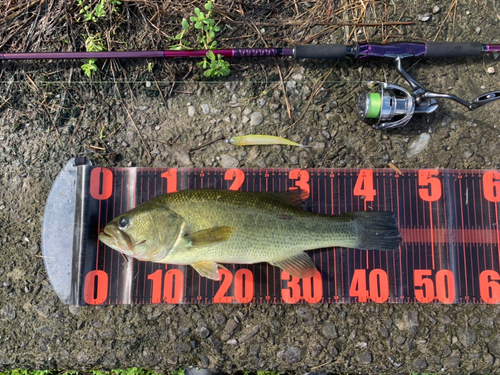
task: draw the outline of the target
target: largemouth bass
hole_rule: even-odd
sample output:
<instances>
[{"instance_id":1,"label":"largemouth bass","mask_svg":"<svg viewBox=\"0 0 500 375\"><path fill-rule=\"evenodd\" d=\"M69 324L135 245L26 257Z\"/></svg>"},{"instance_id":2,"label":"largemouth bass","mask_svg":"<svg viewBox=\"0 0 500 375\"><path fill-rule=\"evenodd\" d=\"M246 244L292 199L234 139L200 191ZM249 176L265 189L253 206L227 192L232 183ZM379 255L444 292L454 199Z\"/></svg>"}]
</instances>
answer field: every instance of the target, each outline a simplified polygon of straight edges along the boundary
<instances>
[{"instance_id":1,"label":"largemouth bass","mask_svg":"<svg viewBox=\"0 0 500 375\"><path fill-rule=\"evenodd\" d=\"M316 266L304 251L327 247L344 247L368 250L394 251L399 248L400 235L395 217L392 212L366 211L351 212L335 216L312 213L301 209L301 198L296 191L280 193L258 193L208 189L183 191L159 196L139 205L109 222L99 236L99 240L108 246L126 255L145 261L185 265L190 265L204 277L219 280L218 268L225 268L219 263L230 263L249 264L265 262L278 267L299 278L310 278L316 273Z\"/></svg>"}]
</instances>

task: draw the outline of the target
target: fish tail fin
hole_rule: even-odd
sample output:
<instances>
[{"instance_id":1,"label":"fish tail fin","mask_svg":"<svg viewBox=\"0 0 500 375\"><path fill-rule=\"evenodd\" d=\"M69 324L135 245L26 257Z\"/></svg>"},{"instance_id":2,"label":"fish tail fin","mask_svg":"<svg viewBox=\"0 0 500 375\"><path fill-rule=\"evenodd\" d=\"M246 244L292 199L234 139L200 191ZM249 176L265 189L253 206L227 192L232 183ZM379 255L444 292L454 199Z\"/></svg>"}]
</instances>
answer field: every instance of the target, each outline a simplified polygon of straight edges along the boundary
<instances>
[{"instance_id":1,"label":"fish tail fin","mask_svg":"<svg viewBox=\"0 0 500 375\"><path fill-rule=\"evenodd\" d=\"M402 241L396 217L393 212L371 211L359 211L357 212L352 212L355 218L357 229L357 243L354 247L358 249L367 250L394 251L398 250L399 246Z\"/></svg>"}]
</instances>

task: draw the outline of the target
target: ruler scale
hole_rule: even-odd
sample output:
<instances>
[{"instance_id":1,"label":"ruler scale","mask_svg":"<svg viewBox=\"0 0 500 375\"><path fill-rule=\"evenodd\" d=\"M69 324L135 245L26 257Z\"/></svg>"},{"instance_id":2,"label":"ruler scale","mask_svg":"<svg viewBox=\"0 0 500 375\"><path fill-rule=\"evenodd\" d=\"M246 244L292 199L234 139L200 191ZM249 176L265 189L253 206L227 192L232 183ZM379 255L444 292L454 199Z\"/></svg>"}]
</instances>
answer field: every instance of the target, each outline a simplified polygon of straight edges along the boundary
<instances>
[{"instance_id":1,"label":"ruler scale","mask_svg":"<svg viewBox=\"0 0 500 375\"><path fill-rule=\"evenodd\" d=\"M61 243L73 242L71 251L66 244L58 249L53 233L58 231L49 217L64 215L55 211L61 194L56 194L59 176L47 201L42 234L42 247L50 280L63 302L77 305L175 303L342 303L365 302L388 303L500 303L500 238L498 215L500 196L500 171L446 170L403 170L401 176L389 169L274 169L104 168L85 165L76 167L69 164L75 179L71 187L75 194L72 229L74 239L61 238ZM218 188L247 191L284 191L298 188L306 197L307 210L324 214L335 214L356 210L395 211L403 240L398 251L385 252L340 248L319 249L307 252L320 271L311 279L298 279L266 263L250 265L226 264L219 282L203 278L189 266L151 263L128 259L98 241L97 236L108 221L137 205L159 195L192 188ZM58 256L69 257L73 265L71 272L61 269L55 260Z\"/></svg>"}]
</instances>

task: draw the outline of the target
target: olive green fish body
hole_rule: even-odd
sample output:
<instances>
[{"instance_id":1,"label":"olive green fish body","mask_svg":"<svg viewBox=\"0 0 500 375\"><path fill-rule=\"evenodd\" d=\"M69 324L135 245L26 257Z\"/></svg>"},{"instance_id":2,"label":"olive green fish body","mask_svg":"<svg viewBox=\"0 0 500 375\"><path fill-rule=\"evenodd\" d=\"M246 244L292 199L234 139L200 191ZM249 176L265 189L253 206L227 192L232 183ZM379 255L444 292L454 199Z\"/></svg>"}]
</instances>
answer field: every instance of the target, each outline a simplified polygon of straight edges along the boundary
<instances>
[{"instance_id":1,"label":"olive green fish body","mask_svg":"<svg viewBox=\"0 0 500 375\"><path fill-rule=\"evenodd\" d=\"M250 193L224 190L204 189L200 190L189 190L157 197L114 219L104 230L101 240L117 250L146 261L175 264L190 264L204 276L218 279L217 264L222 263L240 263L247 264L265 262L278 266L299 277L311 277L317 269L304 251L320 248L336 246L378 250L396 250L400 240L396 222L391 212L353 212L335 216L317 214L302 210L296 202L297 194L293 192L283 193ZM126 237L120 243L110 241L115 237ZM135 224L142 225L142 230L135 230ZM120 224L128 224L126 228L120 228Z\"/></svg>"},{"instance_id":2,"label":"olive green fish body","mask_svg":"<svg viewBox=\"0 0 500 375\"><path fill-rule=\"evenodd\" d=\"M172 194L160 197L160 201L174 211L188 223L191 232L196 232L215 227L232 227L231 237L225 241L206 246L203 250L195 248L190 250L178 248L169 253L161 262L187 264L207 259L223 263L248 263L267 262L283 259L307 250L331 246L351 247L356 244L355 233L352 220L341 219L340 217L319 215L304 211L297 207L270 194L252 193L245 193L217 190L204 190L196 191L190 190L177 195Z\"/></svg>"}]
</instances>

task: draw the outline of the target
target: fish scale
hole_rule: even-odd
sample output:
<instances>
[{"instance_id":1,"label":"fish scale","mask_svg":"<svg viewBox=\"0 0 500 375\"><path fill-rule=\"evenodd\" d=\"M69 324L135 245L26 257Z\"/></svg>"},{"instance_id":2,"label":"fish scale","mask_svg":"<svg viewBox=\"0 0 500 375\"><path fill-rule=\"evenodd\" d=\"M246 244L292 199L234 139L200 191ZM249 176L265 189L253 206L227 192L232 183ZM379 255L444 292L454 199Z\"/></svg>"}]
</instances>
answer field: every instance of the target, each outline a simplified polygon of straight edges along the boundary
<instances>
[{"instance_id":1,"label":"fish scale","mask_svg":"<svg viewBox=\"0 0 500 375\"><path fill-rule=\"evenodd\" d=\"M235 263L248 264L266 262L278 266L299 277L309 277L317 269L304 251L327 247L346 247L379 250L394 250L398 248L400 239L396 221L392 213L384 212L353 212L335 216L312 213L300 208L301 201L297 191L278 193L252 193L226 190L200 189L183 191L156 197L119 216L107 225L100 239L109 246L128 255L135 256L140 260L174 264L190 264L207 277L218 278L217 263ZM120 223L128 225L121 229Z\"/></svg>"},{"instance_id":2,"label":"fish scale","mask_svg":"<svg viewBox=\"0 0 500 375\"><path fill-rule=\"evenodd\" d=\"M332 246L350 247L355 245L356 235L352 221L338 220L339 216L329 216L310 213L271 194L234 192L230 191L208 190L195 191L191 190L182 193L165 195L160 198L162 203L184 218L192 232L219 226L232 226L231 238L227 241L205 247L200 251L196 249L177 251L173 250L163 261L167 263L190 262L208 259L224 263L252 263L284 259L306 250Z\"/></svg>"}]
</instances>

